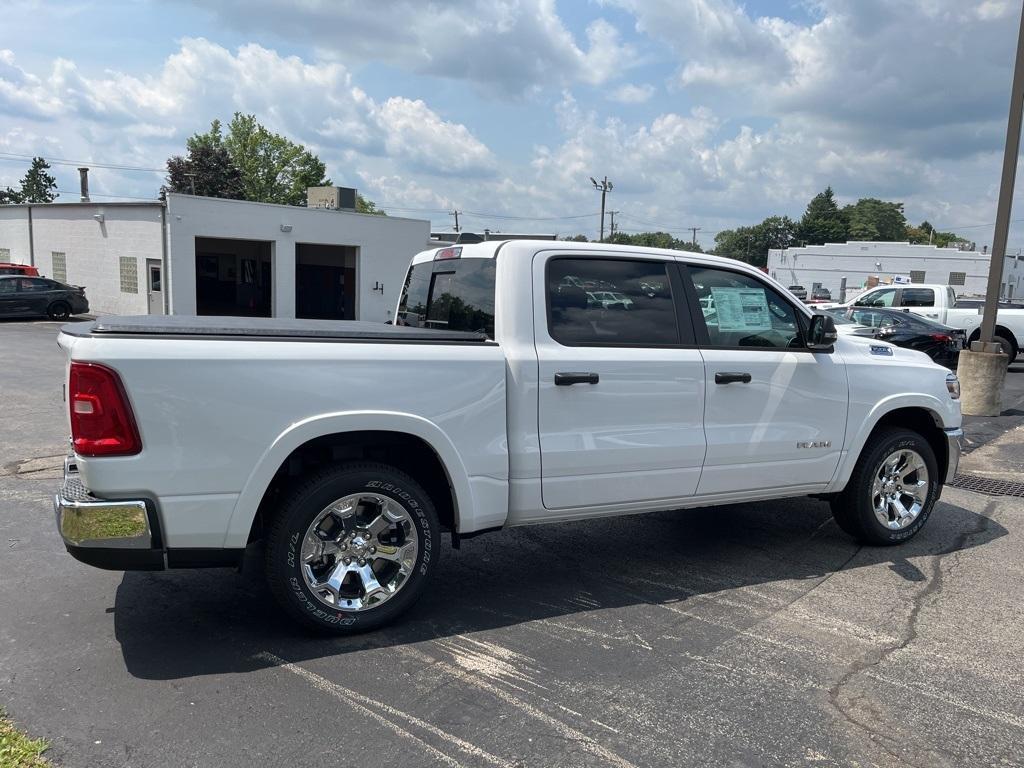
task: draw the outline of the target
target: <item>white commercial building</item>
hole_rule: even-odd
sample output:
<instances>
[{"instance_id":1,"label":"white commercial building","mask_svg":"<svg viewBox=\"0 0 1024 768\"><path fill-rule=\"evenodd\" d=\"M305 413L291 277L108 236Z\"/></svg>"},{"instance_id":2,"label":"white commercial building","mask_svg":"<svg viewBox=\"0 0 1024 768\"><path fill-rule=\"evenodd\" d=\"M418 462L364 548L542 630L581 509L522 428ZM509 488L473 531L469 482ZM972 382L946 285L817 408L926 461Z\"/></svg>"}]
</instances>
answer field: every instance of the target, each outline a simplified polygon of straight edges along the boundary
<instances>
[{"instance_id":1,"label":"white commercial building","mask_svg":"<svg viewBox=\"0 0 1024 768\"><path fill-rule=\"evenodd\" d=\"M773 249L768 252L767 271L775 279L787 286L798 285L805 287L809 292L818 287L828 289L834 299L839 300L844 285L847 299L874 282L909 282L953 285L958 295L985 295L991 256L987 253L896 242L851 241L847 243ZM1008 255L1005 259L1001 286L1001 296L1005 298L1020 297L1024 288L1024 261Z\"/></svg>"},{"instance_id":2,"label":"white commercial building","mask_svg":"<svg viewBox=\"0 0 1024 768\"><path fill-rule=\"evenodd\" d=\"M429 221L361 214L351 211L255 203L170 193L165 203L59 203L0 206L0 260L35 265L44 276L86 287L91 309L95 314L211 314L385 321L391 318L410 258L429 245Z\"/></svg>"}]
</instances>

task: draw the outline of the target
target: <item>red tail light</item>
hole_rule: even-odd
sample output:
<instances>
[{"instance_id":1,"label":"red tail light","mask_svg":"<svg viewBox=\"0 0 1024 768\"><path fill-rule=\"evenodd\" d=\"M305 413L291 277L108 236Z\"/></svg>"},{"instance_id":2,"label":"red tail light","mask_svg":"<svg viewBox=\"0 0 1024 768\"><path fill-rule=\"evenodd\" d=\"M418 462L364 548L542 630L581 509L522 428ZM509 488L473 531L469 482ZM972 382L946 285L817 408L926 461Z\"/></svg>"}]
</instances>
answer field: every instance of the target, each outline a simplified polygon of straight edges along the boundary
<instances>
[{"instance_id":1,"label":"red tail light","mask_svg":"<svg viewBox=\"0 0 1024 768\"><path fill-rule=\"evenodd\" d=\"M117 456L134 455L141 451L142 445L130 405L119 377L114 371L102 365L94 363L72 362L70 367L68 395L73 446L76 453L85 456Z\"/></svg>"},{"instance_id":2,"label":"red tail light","mask_svg":"<svg viewBox=\"0 0 1024 768\"><path fill-rule=\"evenodd\" d=\"M950 335L939 333L930 334L930 338L936 341L944 343L950 343L954 340Z\"/></svg>"}]
</instances>

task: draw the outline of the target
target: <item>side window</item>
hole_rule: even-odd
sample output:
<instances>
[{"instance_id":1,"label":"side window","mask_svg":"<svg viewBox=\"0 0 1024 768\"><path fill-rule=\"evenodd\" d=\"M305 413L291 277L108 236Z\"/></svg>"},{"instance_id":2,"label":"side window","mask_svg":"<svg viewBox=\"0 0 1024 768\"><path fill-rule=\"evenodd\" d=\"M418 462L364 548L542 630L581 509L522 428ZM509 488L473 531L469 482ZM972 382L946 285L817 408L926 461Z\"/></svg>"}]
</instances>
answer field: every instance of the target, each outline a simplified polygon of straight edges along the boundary
<instances>
[{"instance_id":1,"label":"side window","mask_svg":"<svg viewBox=\"0 0 1024 768\"><path fill-rule=\"evenodd\" d=\"M882 289L884 290L873 291L860 298L855 302L855 306L884 307L889 307L893 306L896 294L896 289Z\"/></svg>"},{"instance_id":2,"label":"side window","mask_svg":"<svg viewBox=\"0 0 1024 768\"><path fill-rule=\"evenodd\" d=\"M23 292L40 292L50 290L46 280L40 279L25 278L20 280L21 285L19 289Z\"/></svg>"},{"instance_id":3,"label":"side window","mask_svg":"<svg viewBox=\"0 0 1024 768\"><path fill-rule=\"evenodd\" d=\"M927 288L904 288L902 292L901 301L901 306L914 307L931 307L935 305L933 289Z\"/></svg>"},{"instance_id":4,"label":"side window","mask_svg":"<svg viewBox=\"0 0 1024 768\"><path fill-rule=\"evenodd\" d=\"M550 337L566 346L616 345L667 346L680 344L680 337L667 262L652 262L629 259L554 258L547 265L548 326Z\"/></svg>"},{"instance_id":5,"label":"side window","mask_svg":"<svg viewBox=\"0 0 1024 768\"><path fill-rule=\"evenodd\" d=\"M740 347L785 348L802 347L801 328L794 308L773 289L750 276L724 270L691 266L689 271L707 330L709 346L732 348Z\"/></svg>"},{"instance_id":6,"label":"side window","mask_svg":"<svg viewBox=\"0 0 1024 768\"><path fill-rule=\"evenodd\" d=\"M9 280L0 280L0 294L14 294L16 287L16 280L11 279Z\"/></svg>"}]
</instances>

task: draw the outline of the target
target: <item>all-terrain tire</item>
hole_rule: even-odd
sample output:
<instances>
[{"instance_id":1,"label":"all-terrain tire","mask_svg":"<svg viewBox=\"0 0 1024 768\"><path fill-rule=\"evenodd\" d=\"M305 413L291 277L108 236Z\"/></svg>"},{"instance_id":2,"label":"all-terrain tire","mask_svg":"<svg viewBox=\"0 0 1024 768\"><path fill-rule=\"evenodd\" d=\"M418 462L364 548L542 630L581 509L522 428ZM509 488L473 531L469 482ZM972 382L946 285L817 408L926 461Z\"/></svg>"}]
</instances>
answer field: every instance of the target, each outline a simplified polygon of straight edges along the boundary
<instances>
[{"instance_id":1,"label":"all-terrain tire","mask_svg":"<svg viewBox=\"0 0 1024 768\"><path fill-rule=\"evenodd\" d=\"M831 500L832 513L840 528L864 544L883 546L899 544L909 540L923 528L929 517L940 490L940 480L936 457L929 443L918 433L902 428L887 428L873 434L862 451L846 488ZM918 514L906 527L895 529L882 524L875 512L875 482L882 472L884 463L898 453L912 451L922 458L928 475L924 490L927 494Z\"/></svg>"},{"instance_id":2,"label":"all-terrain tire","mask_svg":"<svg viewBox=\"0 0 1024 768\"><path fill-rule=\"evenodd\" d=\"M286 613L303 626L321 633L352 634L375 629L393 620L410 608L423 593L436 569L440 552L441 531L434 503L418 483L405 473L386 464L358 462L327 469L311 475L288 493L271 526L267 540L265 570L270 590ZM314 520L335 501L358 494L389 497L408 513L418 544L414 565L398 590L383 603L358 610L346 610L344 605L329 605L311 589L304 575L301 553L304 539Z\"/></svg>"}]
</instances>

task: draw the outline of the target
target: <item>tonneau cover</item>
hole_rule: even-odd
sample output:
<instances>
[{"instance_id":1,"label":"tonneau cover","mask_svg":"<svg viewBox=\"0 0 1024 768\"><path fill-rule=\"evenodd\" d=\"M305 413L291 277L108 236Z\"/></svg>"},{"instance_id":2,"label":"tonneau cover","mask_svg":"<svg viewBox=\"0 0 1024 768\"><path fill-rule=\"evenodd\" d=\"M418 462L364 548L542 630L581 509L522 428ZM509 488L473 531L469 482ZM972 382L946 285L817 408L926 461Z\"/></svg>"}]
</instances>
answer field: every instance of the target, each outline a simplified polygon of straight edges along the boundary
<instances>
[{"instance_id":1,"label":"tonneau cover","mask_svg":"<svg viewBox=\"0 0 1024 768\"><path fill-rule=\"evenodd\" d=\"M90 322L70 323L62 327L62 332L74 336L100 335L230 337L282 338L400 342L467 343L488 341L485 334L478 333L398 326L362 321L311 320L305 319L219 316L157 315L136 316L104 316Z\"/></svg>"}]
</instances>

